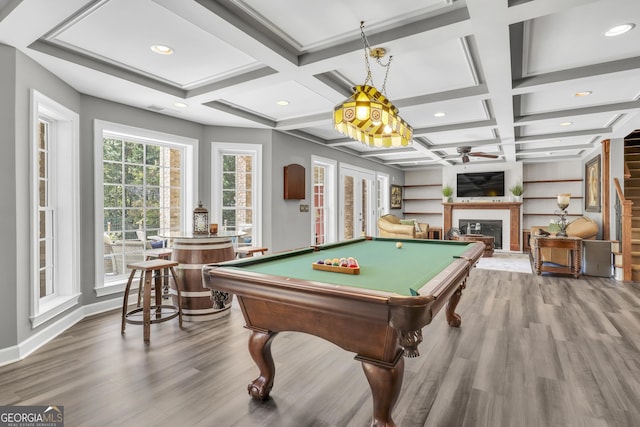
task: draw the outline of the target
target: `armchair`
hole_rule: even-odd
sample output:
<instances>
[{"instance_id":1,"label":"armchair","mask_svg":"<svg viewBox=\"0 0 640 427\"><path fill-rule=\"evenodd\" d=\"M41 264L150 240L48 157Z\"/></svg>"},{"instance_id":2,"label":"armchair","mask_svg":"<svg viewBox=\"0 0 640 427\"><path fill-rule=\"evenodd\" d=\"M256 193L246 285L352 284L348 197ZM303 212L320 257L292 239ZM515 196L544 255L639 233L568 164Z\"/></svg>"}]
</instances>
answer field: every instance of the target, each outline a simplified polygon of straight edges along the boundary
<instances>
[{"instance_id":1,"label":"armchair","mask_svg":"<svg viewBox=\"0 0 640 427\"><path fill-rule=\"evenodd\" d=\"M164 248L166 247L166 239L156 236L147 236L145 230L136 230L136 234L138 239L144 244L145 249L149 249Z\"/></svg>"},{"instance_id":2,"label":"armchair","mask_svg":"<svg viewBox=\"0 0 640 427\"><path fill-rule=\"evenodd\" d=\"M393 238L416 239L426 239L428 234L429 225L425 223L417 223L417 221L411 220L402 220L394 215L388 214L379 218L378 222L379 234L380 237Z\"/></svg>"}]
</instances>

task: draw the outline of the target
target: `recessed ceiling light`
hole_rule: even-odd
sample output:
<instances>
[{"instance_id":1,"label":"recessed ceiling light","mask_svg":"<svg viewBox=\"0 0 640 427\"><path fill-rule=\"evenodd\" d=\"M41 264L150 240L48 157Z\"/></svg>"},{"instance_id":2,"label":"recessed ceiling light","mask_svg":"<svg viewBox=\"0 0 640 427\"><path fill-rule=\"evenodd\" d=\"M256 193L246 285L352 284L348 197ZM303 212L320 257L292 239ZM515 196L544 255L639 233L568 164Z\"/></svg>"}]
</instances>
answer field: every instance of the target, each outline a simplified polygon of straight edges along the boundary
<instances>
[{"instance_id":1,"label":"recessed ceiling light","mask_svg":"<svg viewBox=\"0 0 640 427\"><path fill-rule=\"evenodd\" d=\"M164 55L170 55L174 53L174 51L171 47L163 45L151 45L151 50L156 53Z\"/></svg>"},{"instance_id":2,"label":"recessed ceiling light","mask_svg":"<svg viewBox=\"0 0 640 427\"><path fill-rule=\"evenodd\" d=\"M434 114L434 117L442 117L446 116L446 113L442 112L438 112Z\"/></svg>"},{"instance_id":3,"label":"recessed ceiling light","mask_svg":"<svg viewBox=\"0 0 640 427\"><path fill-rule=\"evenodd\" d=\"M582 97L587 96L593 93L591 92L593 91L580 91L575 93L574 96L578 97Z\"/></svg>"},{"instance_id":4,"label":"recessed ceiling light","mask_svg":"<svg viewBox=\"0 0 640 427\"><path fill-rule=\"evenodd\" d=\"M573 124L573 122L564 122L560 123L560 126L568 126Z\"/></svg>"},{"instance_id":5,"label":"recessed ceiling light","mask_svg":"<svg viewBox=\"0 0 640 427\"><path fill-rule=\"evenodd\" d=\"M285 106L289 105L289 101L284 100L280 100L275 103L280 106Z\"/></svg>"},{"instance_id":6,"label":"recessed ceiling light","mask_svg":"<svg viewBox=\"0 0 640 427\"><path fill-rule=\"evenodd\" d=\"M618 36L623 34L631 30L635 27L635 24L631 23L626 23L628 24L624 24L616 26L611 28L605 32L605 36L610 37Z\"/></svg>"},{"instance_id":7,"label":"recessed ceiling light","mask_svg":"<svg viewBox=\"0 0 640 427\"><path fill-rule=\"evenodd\" d=\"M174 105L176 107L183 108L187 108L188 106L187 104L180 102L174 102L173 106Z\"/></svg>"}]
</instances>

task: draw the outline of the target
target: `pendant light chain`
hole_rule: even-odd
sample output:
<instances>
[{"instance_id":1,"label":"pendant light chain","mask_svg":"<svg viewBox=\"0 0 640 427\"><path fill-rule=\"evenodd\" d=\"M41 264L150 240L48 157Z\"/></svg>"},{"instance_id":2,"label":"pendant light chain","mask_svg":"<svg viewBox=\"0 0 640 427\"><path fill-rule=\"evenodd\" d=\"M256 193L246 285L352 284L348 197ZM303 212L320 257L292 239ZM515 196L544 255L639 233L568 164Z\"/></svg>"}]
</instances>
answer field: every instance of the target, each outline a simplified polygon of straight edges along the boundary
<instances>
[{"instance_id":1,"label":"pendant light chain","mask_svg":"<svg viewBox=\"0 0 640 427\"><path fill-rule=\"evenodd\" d=\"M366 38L364 31L364 21L361 21L360 27L361 33L361 37L363 41L364 47L364 57L365 65L367 73L364 83L365 86L369 81L371 84L371 86L375 86L372 75L369 61L368 57L370 52L370 47Z\"/></svg>"},{"instance_id":2,"label":"pendant light chain","mask_svg":"<svg viewBox=\"0 0 640 427\"><path fill-rule=\"evenodd\" d=\"M335 106L333 113L333 124L335 129L342 134L369 147L386 148L407 146L412 144L413 131L412 127L400 117L398 110L386 97L386 87L392 55L385 64L381 59L386 55L386 50L380 47L372 49L364 32L364 20L360 26L362 40L364 45L364 58L366 70L366 77L364 84L353 86L354 93L342 103ZM384 83L382 87L382 94L374 85L369 56L375 58L379 66L385 68Z\"/></svg>"},{"instance_id":3,"label":"pendant light chain","mask_svg":"<svg viewBox=\"0 0 640 427\"><path fill-rule=\"evenodd\" d=\"M389 56L389 60L386 64L381 61L381 57L376 55L372 55L372 49L364 32L364 21L361 21L360 27L361 33L361 37L363 41L364 47L364 52L365 66L367 71L367 75L364 82L365 86L369 81L371 84L371 86L375 86L373 79L369 61L369 57L374 57L376 61L381 67L385 68L385 75L381 93L386 96L386 84L389 72L390 66L393 56Z\"/></svg>"}]
</instances>

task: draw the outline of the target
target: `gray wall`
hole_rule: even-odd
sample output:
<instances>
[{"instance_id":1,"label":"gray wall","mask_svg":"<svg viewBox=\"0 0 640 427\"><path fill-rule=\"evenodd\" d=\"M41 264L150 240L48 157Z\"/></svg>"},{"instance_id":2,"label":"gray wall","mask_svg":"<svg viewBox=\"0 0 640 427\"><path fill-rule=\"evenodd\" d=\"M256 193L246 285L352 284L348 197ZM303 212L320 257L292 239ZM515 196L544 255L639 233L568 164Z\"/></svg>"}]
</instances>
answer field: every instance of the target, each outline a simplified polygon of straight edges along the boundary
<instances>
[{"instance_id":1,"label":"gray wall","mask_svg":"<svg viewBox=\"0 0 640 427\"><path fill-rule=\"evenodd\" d=\"M355 166L388 174L392 183L403 186L404 180L404 172L368 160L363 158L354 156L279 132L274 132L273 137L272 158L272 176L273 184L271 194L265 193L265 198L271 197L271 213L274 219L272 223L272 241L269 248L277 251L308 246L310 242L311 212L299 212L300 203L311 205L312 181L311 155L337 160L339 166L341 162ZM305 200L284 200L283 195L284 186L283 167L292 163L296 163L304 166L306 173L306 179Z\"/></svg>"},{"instance_id":2,"label":"gray wall","mask_svg":"<svg viewBox=\"0 0 640 427\"><path fill-rule=\"evenodd\" d=\"M18 286L17 277L17 255L15 250L17 239L16 220L17 216L16 203L16 151L15 126L15 94L14 87L16 50L0 44L0 99L4 102L0 102L0 147L2 154L0 161L0 233L3 243L0 247L0 271L2 271L2 297L0 305L0 350L17 344L17 315L16 311Z\"/></svg>"},{"instance_id":3,"label":"gray wall","mask_svg":"<svg viewBox=\"0 0 640 427\"><path fill-rule=\"evenodd\" d=\"M17 235L14 250L16 258L15 269L16 273L17 295L16 303L6 309L15 312L17 327L17 339L19 343L34 333L29 318L30 312L31 274L29 265L30 255L29 241L30 201L30 130L30 90L34 89L64 105L71 110L80 113L80 94L22 53L16 51L15 72L15 118L14 127L15 137L14 141L15 147L15 219L14 228ZM10 245L2 245L10 249Z\"/></svg>"},{"instance_id":4,"label":"gray wall","mask_svg":"<svg viewBox=\"0 0 640 427\"><path fill-rule=\"evenodd\" d=\"M263 152L262 189L263 237L262 245L269 248L270 252L309 246L310 241L311 212L299 212L299 204L311 204L312 181L311 170L311 156L315 155L388 174L394 183L401 185L404 181L404 173L396 169L387 167L374 162L329 148L279 132L263 129L217 127L207 126L205 130L204 142L200 144L200 196L205 206L211 206L211 177L218 175L210 161L212 143L217 142L261 144ZM283 167L295 162L305 167L306 200L283 200Z\"/></svg>"}]
</instances>

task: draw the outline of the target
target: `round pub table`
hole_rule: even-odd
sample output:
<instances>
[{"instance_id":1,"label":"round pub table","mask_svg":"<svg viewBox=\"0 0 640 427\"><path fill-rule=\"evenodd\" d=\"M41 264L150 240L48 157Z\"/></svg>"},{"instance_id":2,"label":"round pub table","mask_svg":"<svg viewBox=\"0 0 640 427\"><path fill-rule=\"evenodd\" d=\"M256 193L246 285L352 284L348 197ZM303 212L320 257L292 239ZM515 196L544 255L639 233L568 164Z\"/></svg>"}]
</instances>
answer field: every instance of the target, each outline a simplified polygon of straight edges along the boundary
<instances>
[{"instance_id":1,"label":"round pub table","mask_svg":"<svg viewBox=\"0 0 640 427\"><path fill-rule=\"evenodd\" d=\"M229 314L232 300L232 294L205 288L202 277L202 267L208 264L231 260L235 259L235 239L245 233L230 231L222 231L214 234L172 233L162 236L171 239L172 243L171 260L179 263L175 270L179 281L182 285L181 292L183 316L183 320L192 322L212 320ZM177 304L178 298L174 282L171 280L172 296Z\"/></svg>"}]
</instances>

